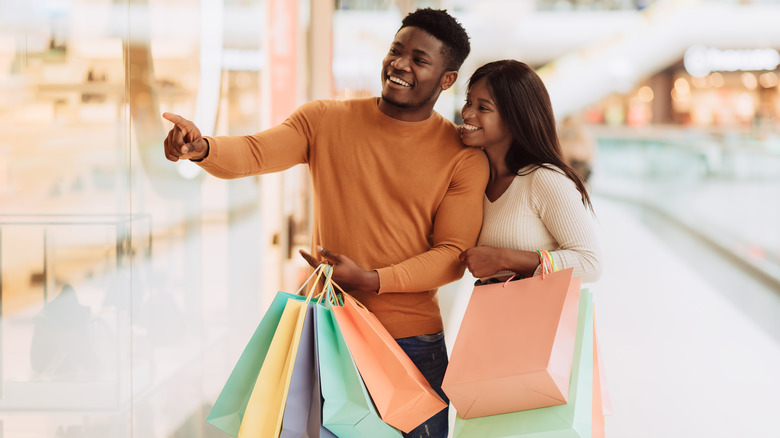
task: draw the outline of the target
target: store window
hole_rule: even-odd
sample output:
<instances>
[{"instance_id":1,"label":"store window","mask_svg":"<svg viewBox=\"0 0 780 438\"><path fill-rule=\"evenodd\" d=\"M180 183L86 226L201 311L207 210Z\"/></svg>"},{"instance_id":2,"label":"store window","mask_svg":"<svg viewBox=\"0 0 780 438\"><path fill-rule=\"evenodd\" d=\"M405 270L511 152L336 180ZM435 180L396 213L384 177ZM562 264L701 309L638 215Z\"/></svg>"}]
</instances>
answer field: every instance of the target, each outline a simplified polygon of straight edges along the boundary
<instances>
[{"instance_id":1,"label":"store window","mask_svg":"<svg viewBox=\"0 0 780 438\"><path fill-rule=\"evenodd\" d=\"M266 36L269 3L263 0L142 1L78 0L67 2L0 1L0 221L0 437L130 437L209 436L204 418L269 298L280 286L290 217L295 231L307 230L305 205L289 207L279 199L285 194L306 201L302 180L294 175L265 182L255 177L230 182L207 176L191 163L171 163L163 157L162 143L171 125L160 117L164 110L195 120L205 135L251 133L267 126L275 103L269 100ZM306 33L298 24L297 1L277 2L276 16L291 19L293 34ZM292 100L301 85L292 83Z\"/></svg>"}]
</instances>

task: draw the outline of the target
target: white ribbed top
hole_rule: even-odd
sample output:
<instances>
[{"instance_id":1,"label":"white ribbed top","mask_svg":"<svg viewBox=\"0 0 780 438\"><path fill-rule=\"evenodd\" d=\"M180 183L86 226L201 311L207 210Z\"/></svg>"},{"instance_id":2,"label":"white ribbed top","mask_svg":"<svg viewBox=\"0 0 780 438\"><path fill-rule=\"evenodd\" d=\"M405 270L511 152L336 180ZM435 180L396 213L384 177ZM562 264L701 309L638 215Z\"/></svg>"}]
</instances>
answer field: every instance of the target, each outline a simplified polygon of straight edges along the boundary
<instances>
[{"instance_id":1,"label":"white ribbed top","mask_svg":"<svg viewBox=\"0 0 780 438\"><path fill-rule=\"evenodd\" d=\"M601 274L600 249L592 215L582 202L580 193L573 182L562 173L548 168L539 168L528 175L515 177L505 192L494 202L490 202L486 195L483 202L484 218L478 245L490 246L529 251L544 250L549 251L559 269L574 267L573 275L585 282L595 282ZM541 274L541 265L534 274ZM504 272L494 276L508 274Z\"/></svg>"}]
</instances>

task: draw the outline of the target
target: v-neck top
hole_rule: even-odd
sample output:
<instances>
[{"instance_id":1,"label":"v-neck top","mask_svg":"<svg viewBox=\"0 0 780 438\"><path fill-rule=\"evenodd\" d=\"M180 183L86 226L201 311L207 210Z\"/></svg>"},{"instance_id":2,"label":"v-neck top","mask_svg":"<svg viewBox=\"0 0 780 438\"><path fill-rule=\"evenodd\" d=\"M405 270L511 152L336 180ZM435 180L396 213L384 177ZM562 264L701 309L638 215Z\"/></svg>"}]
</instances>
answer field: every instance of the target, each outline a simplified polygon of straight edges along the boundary
<instances>
[{"instance_id":1,"label":"v-neck top","mask_svg":"<svg viewBox=\"0 0 780 438\"><path fill-rule=\"evenodd\" d=\"M541 167L527 174L527 169L521 170L501 196L491 203L486 194L483 199L483 225L477 245L490 246L528 251L545 250L549 251L559 269L574 267L574 276L585 282L595 281L600 275L601 268L599 256L600 250L595 227L591 213L582 203L581 195L572 181L556 167L549 168ZM502 277L512 273L506 271L497 273L493 277ZM535 275L542 273L539 267Z\"/></svg>"}]
</instances>

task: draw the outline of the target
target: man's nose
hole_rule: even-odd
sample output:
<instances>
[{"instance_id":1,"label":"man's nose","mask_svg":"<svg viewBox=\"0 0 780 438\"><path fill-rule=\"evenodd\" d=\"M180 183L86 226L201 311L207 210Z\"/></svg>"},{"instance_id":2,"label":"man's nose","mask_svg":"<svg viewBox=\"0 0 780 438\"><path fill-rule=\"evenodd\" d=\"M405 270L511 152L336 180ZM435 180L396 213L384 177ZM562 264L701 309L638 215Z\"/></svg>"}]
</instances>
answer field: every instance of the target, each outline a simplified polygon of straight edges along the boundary
<instances>
[{"instance_id":1,"label":"man's nose","mask_svg":"<svg viewBox=\"0 0 780 438\"><path fill-rule=\"evenodd\" d=\"M407 70L409 65L409 64L408 60L404 57L400 57L391 62L392 67L398 70Z\"/></svg>"}]
</instances>

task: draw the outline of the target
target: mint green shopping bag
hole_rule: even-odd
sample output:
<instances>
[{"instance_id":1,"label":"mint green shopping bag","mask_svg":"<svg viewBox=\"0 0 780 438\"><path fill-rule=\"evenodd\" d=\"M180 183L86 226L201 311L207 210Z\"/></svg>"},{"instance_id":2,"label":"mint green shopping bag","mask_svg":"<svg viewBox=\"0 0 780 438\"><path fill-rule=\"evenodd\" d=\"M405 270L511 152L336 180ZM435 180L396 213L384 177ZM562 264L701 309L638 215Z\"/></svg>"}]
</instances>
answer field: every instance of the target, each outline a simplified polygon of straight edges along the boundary
<instances>
[{"instance_id":1,"label":"mint green shopping bag","mask_svg":"<svg viewBox=\"0 0 780 438\"><path fill-rule=\"evenodd\" d=\"M317 304L315 314L316 340L319 365L321 393L323 398L322 415L322 424L340 438L401 438L401 433L380 418L366 389L350 354L329 304Z\"/></svg>"},{"instance_id":2,"label":"mint green shopping bag","mask_svg":"<svg viewBox=\"0 0 780 438\"><path fill-rule=\"evenodd\" d=\"M573 365L569 388L568 403L560 405L469 419L456 418L453 436L459 438L520 438L591 438L593 391L593 306L591 293L587 290L583 290L580 297Z\"/></svg>"}]
</instances>

